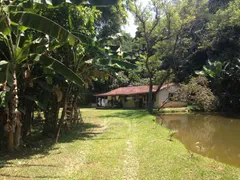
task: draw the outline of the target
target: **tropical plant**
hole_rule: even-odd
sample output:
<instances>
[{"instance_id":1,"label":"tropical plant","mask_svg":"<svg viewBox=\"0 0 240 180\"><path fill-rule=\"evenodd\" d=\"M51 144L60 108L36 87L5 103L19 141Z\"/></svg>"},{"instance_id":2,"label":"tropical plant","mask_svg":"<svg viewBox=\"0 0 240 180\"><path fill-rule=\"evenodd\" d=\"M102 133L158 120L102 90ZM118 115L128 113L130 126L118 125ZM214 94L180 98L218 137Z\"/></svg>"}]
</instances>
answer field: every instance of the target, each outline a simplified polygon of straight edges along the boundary
<instances>
[{"instance_id":1,"label":"tropical plant","mask_svg":"<svg viewBox=\"0 0 240 180\"><path fill-rule=\"evenodd\" d=\"M21 114L19 111L19 92L17 77L21 69L21 67L24 63L27 65L29 61L39 62L44 65L49 67L55 71L60 73L75 83L79 84L83 81L71 70L65 66L59 61L46 55L47 49L40 53L32 51L31 47L35 44L46 46L50 43L48 38L57 38L61 42L67 42L72 45L76 43L79 39L57 24L47 18L30 12L12 11L9 9L11 4L7 5L6 2L2 2L1 6L3 14L0 21L1 27L0 38L5 51L0 54L5 58L1 58L1 72L4 76L1 76L1 83L4 84L4 90L8 92L11 100L7 103L5 103L6 107L7 120L4 128L8 135L8 149L12 151L19 146L21 137ZM34 37L28 33L29 28L42 33L48 34L49 36ZM30 72L29 72L28 68L25 72L25 78L28 78ZM43 27L48 23L48 28Z\"/></svg>"},{"instance_id":2,"label":"tropical plant","mask_svg":"<svg viewBox=\"0 0 240 180\"><path fill-rule=\"evenodd\" d=\"M100 13L93 6L92 8L85 4L81 6L76 6L68 1L63 5L57 1L40 2L22 1L19 3L7 1L1 2L1 14L0 25L1 36L0 43L2 52L0 53L1 57L0 69L2 74L1 79L4 91L1 91L1 99L7 113L7 118L4 124L8 139L8 149L12 151L19 146L22 128L21 123L25 126L23 135L28 135L31 131L31 120L33 116L34 106L40 108L44 111L45 121L43 130L43 134L47 135L50 133L51 137L56 135L59 136L61 128L65 124L66 129L70 129L72 125L82 121L78 106L79 104L80 93L83 92L84 86L92 82L92 79L107 74L96 67L133 67L131 64L115 57L110 51L107 54L105 49L100 48L98 41L95 40L96 32L94 28L94 21ZM102 6L115 4L117 2L101 2L93 0L89 2L93 5ZM59 121L58 118L60 107L63 107L62 115ZM62 12L66 12L65 16L61 17L56 15ZM20 115L24 116L21 122ZM83 1L78 1L77 3L83 3ZM8 100L9 96L12 100Z\"/></svg>"},{"instance_id":3,"label":"tropical plant","mask_svg":"<svg viewBox=\"0 0 240 180\"><path fill-rule=\"evenodd\" d=\"M67 43L71 52L73 48L69 47L77 44L81 39L85 40L83 35L74 35L58 24L46 17L40 14L36 14L35 12L42 12L36 8L42 9L48 7L54 7L51 5L56 5L56 2L42 2L44 6L39 6L39 0L36 5L31 3L30 1L22 1L22 4L8 1L1 1L1 14L0 25L1 45L4 50L1 54L1 74L2 72L1 81L5 91L1 92L3 95L8 94L11 100L7 102L7 98L4 98L6 103L4 103L7 114L7 119L4 127L8 137L8 147L10 151L19 146L21 135L21 125L19 107L19 100L18 75L21 74L21 67L25 67L24 79L29 79L30 73L30 64L34 65L34 64L42 66L45 72L53 69L54 73L59 73L73 83L70 87L71 87L75 84L82 87L83 81L74 71L78 73L79 61L76 57L74 63L70 66L66 66L60 61L54 58L53 52L57 50L60 47ZM58 95L62 93L58 87L52 87L54 95L54 99L57 98L54 104L48 104L48 108L52 110L56 107L56 112L59 107L56 102L60 102ZM47 119L51 119L56 113L54 115L50 112L48 112ZM104 3L92 1L91 2L101 6ZM25 7L34 7L33 10L28 9ZM36 101L33 97L27 98ZM77 53L75 49L72 54ZM50 126L47 122L45 126ZM58 117L53 117L54 120ZM30 34L34 32L35 35ZM110 2L111 5L114 2ZM96 18L94 17L89 20Z\"/></svg>"}]
</instances>

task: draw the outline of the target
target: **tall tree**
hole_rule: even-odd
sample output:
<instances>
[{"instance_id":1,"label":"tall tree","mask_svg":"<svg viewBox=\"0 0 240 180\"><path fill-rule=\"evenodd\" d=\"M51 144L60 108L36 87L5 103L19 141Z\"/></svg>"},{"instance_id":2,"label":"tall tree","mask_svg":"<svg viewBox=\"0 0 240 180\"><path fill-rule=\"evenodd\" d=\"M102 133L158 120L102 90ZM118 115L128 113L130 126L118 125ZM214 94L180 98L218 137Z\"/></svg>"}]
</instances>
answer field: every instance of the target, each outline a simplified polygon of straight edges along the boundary
<instances>
[{"instance_id":1,"label":"tall tree","mask_svg":"<svg viewBox=\"0 0 240 180\"><path fill-rule=\"evenodd\" d=\"M136 1L133 1L130 7L132 12L135 16L135 20L138 26L137 36L136 39L139 44L139 49L140 57L142 60L142 68L146 70L146 75L149 80L148 110L151 113L153 109L153 95L152 91L154 79L156 74L160 69L160 67L162 60L163 54L159 53L159 48L157 45L168 41L172 35L171 34L171 23L172 15L169 8L170 3L163 1L157 1L153 0L145 7L144 7ZM161 82L159 83L161 87L170 74L169 70L165 75Z\"/></svg>"}]
</instances>

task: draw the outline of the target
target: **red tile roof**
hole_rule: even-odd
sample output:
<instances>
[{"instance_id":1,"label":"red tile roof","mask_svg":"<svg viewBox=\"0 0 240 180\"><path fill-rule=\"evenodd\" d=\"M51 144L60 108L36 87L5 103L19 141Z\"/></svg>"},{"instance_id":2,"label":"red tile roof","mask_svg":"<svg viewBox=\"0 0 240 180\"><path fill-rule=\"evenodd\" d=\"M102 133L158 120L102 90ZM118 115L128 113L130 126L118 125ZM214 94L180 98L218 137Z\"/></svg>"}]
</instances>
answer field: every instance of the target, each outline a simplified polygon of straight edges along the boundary
<instances>
[{"instance_id":1,"label":"red tile roof","mask_svg":"<svg viewBox=\"0 0 240 180\"><path fill-rule=\"evenodd\" d=\"M122 87L115 89L106 93L98 94L94 96L111 96L124 95L128 95L143 94L147 94L149 91L149 86L147 85L143 86L136 86ZM174 83L170 83L170 84L163 85L160 90L164 89L170 86L175 85ZM159 86L155 85L153 87L153 93L155 93L158 89Z\"/></svg>"}]
</instances>

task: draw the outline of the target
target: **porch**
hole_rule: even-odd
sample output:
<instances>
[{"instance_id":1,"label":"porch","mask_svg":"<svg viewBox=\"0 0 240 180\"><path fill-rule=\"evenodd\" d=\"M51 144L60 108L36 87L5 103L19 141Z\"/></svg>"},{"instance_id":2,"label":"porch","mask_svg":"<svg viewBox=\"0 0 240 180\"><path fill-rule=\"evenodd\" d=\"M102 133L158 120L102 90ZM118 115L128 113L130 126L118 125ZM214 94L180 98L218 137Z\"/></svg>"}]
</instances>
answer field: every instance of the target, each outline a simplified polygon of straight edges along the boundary
<instances>
[{"instance_id":1,"label":"porch","mask_svg":"<svg viewBox=\"0 0 240 180\"><path fill-rule=\"evenodd\" d=\"M136 94L132 95L125 95L107 96L96 96L96 102L97 108L114 108L133 109L142 109L147 107L148 101L148 94Z\"/></svg>"}]
</instances>

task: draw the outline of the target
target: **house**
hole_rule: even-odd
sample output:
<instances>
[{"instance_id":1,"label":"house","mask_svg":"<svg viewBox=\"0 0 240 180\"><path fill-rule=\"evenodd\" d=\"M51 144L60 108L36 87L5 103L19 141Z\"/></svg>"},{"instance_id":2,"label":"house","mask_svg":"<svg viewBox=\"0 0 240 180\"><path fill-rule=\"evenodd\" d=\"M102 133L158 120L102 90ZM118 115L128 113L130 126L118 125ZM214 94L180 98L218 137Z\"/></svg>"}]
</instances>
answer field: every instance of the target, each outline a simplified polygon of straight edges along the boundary
<instances>
[{"instance_id":1,"label":"house","mask_svg":"<svg viewBox=\"0 0 240 180\"><path fill-rule=\"evenodd\" d=\"M147 85L143 86L137 86L121 87L105 93L95 95L98 107L110 107L129 108L146 108L148 103L148 100L149 86ZM185 106L185 103L177 102L171 100L172 94L178 90L178 85L174 83L170 83L164 85L160 88L156 85L153 86L153 98L154 108L158 108L164 105L164 107L180 107Z\"/></svg>"}]
</instances>

